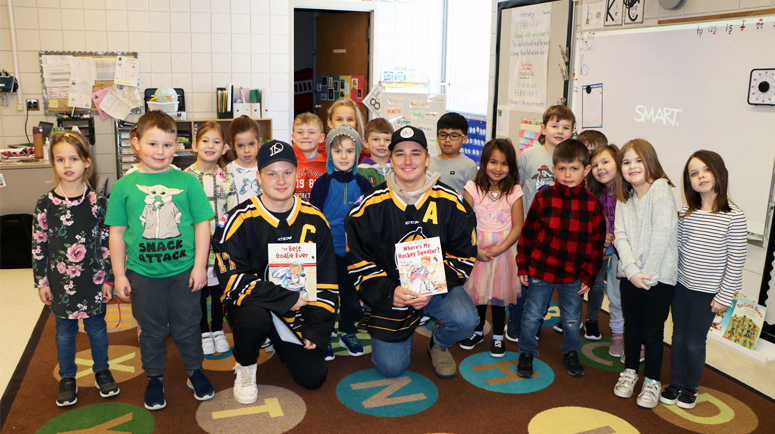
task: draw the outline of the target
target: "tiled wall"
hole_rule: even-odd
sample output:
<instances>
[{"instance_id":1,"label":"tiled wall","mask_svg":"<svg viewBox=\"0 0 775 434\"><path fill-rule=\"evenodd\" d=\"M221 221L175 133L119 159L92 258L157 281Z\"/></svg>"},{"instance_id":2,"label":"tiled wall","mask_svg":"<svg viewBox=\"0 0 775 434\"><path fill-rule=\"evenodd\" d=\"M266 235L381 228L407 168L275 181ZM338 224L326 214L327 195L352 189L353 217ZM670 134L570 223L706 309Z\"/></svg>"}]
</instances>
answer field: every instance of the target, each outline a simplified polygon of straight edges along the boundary
<instances>
[{"instance_id":1,"label":"tiled wall","mask_svg":"<svg viewBox=\"0 0 775 434\"><path fill-rule=\"evenodd\" d=\"M293 8L373 11L373 77L378 80L380 71L398 66L409 67L428 72L432 80L440 81L441 71L442 0L370 1L252 0L12 0L19 55L19 79L24 99L42 98L39 50L76 51L137 51L141 60L141 89L169 85L185 89L188 118L212 118L215 114L215 87L232 83L236 86L271 88L271 113L275 138L288 141L292 119L293 77L292 72ZM16 110L16 94L9 94L7 107L0 105L0 148L25 141L25 112ZM114 174L113 121L97 121L97 160L103 174ZM0 68L13 73L8 0L0 0ZM29 113L27 132L41 120L53 121L53 116L46 117L42 111Z\"/></svg>"}]
</instances>

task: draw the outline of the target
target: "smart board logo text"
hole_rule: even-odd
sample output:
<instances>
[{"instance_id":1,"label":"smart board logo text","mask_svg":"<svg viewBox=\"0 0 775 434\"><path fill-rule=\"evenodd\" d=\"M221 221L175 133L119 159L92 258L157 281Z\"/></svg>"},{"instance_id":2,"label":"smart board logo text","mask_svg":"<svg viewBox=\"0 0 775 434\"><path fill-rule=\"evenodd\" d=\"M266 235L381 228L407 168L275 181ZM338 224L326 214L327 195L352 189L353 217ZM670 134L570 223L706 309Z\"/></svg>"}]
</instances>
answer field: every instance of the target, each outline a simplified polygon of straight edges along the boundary
<instances>
[{"instance_id":1,"label":"smart board logo text","mask_svg":"<svg viewBox=\"0 0 775 434\"><path fill-rule=\"evenodd\" d=\"M643 105L635 105L636 116L634 119L635 122L644 123L649 121L654 124L660 121L665 125L678 126L677 117L678 113L682 113L682 109L664 107L658 108L648 108Z\"/></svg>"}]
</instances>

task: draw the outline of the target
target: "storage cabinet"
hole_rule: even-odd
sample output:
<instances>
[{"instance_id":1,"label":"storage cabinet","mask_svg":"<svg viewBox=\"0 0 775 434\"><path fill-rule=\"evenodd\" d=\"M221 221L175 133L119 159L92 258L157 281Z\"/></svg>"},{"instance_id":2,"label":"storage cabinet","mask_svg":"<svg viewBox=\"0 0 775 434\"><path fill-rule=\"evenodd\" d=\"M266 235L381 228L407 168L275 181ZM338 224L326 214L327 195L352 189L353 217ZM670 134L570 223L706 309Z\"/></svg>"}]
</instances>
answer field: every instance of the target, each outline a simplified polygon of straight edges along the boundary
<instances>
[{"instance_id":1,"label":"storage cabinet","mask_svg":"<svg viewBox=\"0 0 775 434\"><path fill-rule=\"evenodd\" d=\"M229 125L233 119L195 119L193 120L180 120L176 121L178 132L178 148L172 164L181 169L188 167L195 161L195 157L190 146L194 140L199 126L209 121L214 121L221 125L224 132L226 143L230 142L230 134ZM115 126L117 173L117 178L121 177L132 167L139 162L139 158L131 147L130 134L131 129L134 124L123 121L116 121ZM272 120L267 118L255 119L260 128L262 140L267 141L272 139Z\"/></svg>"}]
</instances>

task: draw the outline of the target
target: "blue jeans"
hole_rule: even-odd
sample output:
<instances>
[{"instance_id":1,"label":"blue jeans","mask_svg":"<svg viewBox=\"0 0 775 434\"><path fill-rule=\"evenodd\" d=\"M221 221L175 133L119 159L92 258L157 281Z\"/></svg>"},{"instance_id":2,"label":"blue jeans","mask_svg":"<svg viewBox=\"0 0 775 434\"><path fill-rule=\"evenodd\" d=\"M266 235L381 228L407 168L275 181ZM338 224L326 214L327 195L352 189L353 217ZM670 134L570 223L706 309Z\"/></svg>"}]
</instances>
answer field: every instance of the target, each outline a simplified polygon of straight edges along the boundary
<instances>
[{"instance_id":1,"label":"blue jeans","mask_svg":"<svg viewBox=\"0 0 775 434\"><path fill-rule=\"evenodd\" d=\"M706 357L706 337L715 316L710 305L716 294L689 290L679 282L675 288L675 294L671 305L674 325L672 343L671 374L671 382L680 386L697 389L704 368Z\"/></svg>"},{"instance_id":2,"label":"blue jeans","mask_svg":"<svg viewBox=\"0 0 775 434\"><path fill-rule=\"evenodd\" d=\"M438 319L439 325L432 337L435 343L449 348L459 341L469 337L474 331L479 321L477 310L470 297L461 286L453 287L446 295L437 295L432 297L430 301L423 310L423 314ZM372 361L377 371L382 375L390 378L399 376L406 370L410 362L413 334L405 340L400 342L387 342L372 338Z\"/></svg>"},{"instance_id":3,"label":"blue jeans","mask_svg":"<svg viewBox=\"0 0 775 434\"><path fill-rule=\"evenodd\" d=\"M55 336L58 362L60 366L59 375L63 378L75 378L78 369L75 363L75 341L79 328L77 319L67 319L56 316L56 332ZM105 318L105 311L101 314L93 317L83 319L84 329L89 338L93 362L92 369L94 373L108 368L108 343Z\"/></svg>"},{"instance_id":4,"label":"blue jeans","mask_svg":"<svg viewBox=\"0 0 775 434\"><path fill-rule=\"evenodd\" d=\"M613 333L623 333L624 321L621 306L620 280L616 276L618 258L615 253L603 260L603 265L596 279L594 284L587 295L588 301L586 320L599 321L599 314L605 295L609 297L609 306L610 318L609 325Z\"/></svg>"},{"instance_id":5,"label":"blue jeans","mask_svg":"<svg viewBox=\"0 0 775 434\"><path fill-rule=\"evenodd\" d=\"M540 327L546 311L546 306L552 295L552 290L556 288L558 294L561 319L563 326L563 340L561 346L563 353L579 350L580 346L579 332L581 312L583 297L578 294L581 284L580 280L569 283L554 284L530 277L529 282L529 291L526 300L521 325L521 333L519 339L519 348L521 353L526 353L538 356L536 334Z\"/></svg>"},{"instance_id":6,"label":"blue jeans","mask_svg":"<svg viewBox=\"0 0 775 434\"><path fill-rule=\"evenodd\" d=\"M525 304L529 291L529 286L522 286L520 296L515 304L510 304L507 306L508 320L508 330L512 330L516 327L516 333L511 332L518 337L521 332L521 322ZM540 327L537 332L537 337L541 336L544 320L542 316ZM544 316L549 309L551 302L551 296L547 301L545 308Z\"/></svg>"}]
</instances>

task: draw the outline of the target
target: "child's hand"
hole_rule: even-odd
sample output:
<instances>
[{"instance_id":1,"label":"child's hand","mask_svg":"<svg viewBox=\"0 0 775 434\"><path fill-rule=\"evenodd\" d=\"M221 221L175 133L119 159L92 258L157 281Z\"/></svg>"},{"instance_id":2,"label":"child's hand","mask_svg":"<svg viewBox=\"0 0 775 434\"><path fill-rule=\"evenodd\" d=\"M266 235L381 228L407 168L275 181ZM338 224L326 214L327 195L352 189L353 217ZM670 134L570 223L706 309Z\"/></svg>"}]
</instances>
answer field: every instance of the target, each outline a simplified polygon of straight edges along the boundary
<instances>
[{"instance_id":1,"label":"child's hand","mask_svg":"<svg viewBox=\"0 0 775 434\"><path fill-rule=\"evenodd\" d=\"M113 298L113 286L107 283L103 283L101 288L103 297L103 303L107 303L111 301Z\"/></svg>"},{"instance_id":2,"label":"child's hand","mask_svg":"<svg viewBox=\"0 0 775 434\"><path fill-rule=\"evenodd\" d=\"M200 290L206 285L208 278L207 280L206 268L198 267L194 266L192 269L190 276L189 283L189 287L192 288L191 292L195 292Z\"/></svg>"},{"instance_id":3,"label":"child's hand","mask_svg":"<svg viewBox=\"0 0 775 434\"><path fill-rule=\"evenodd\" d=\"M116 294L121 300L128 301L132 291L131 286L127 277L124 275L122 276L114 276L114 282Z\"/></svg>"},{"instance_id":4,"label":"child's hand","mask_svg":"<svg viewBox=\"0 0 775 434\"><path fill-rule=\"evenodd\" d=\"M727 308L727 307L719 303L714 300L712 300L711 305L711 309L713 313L722 313L726 312Z\"/></svg>"},{"instance_id":5,"label":"child's hand","mask_svg":"<svg viewBox=\"0 0 775 434\"><path fill-rule=\"evenodd\" d=\"M309 298L300 293L299 292L299 297L297 301L290 309L290 311L297 311L302 307L308 304Z\"/></svg>"},{"instance_id":6,"label":"child's hand","mask_svg":"<svg viewBox=\"0 0 775 434\"><path fill-rule=\"evenodd\" d=\"M590 290L590 287L587 285L583 283L581 283L580 289L577 293L581 295L582 295L586 293Z\"/></svg>"},{"instance_id":7,"label":"child's hand","mask_svg":"<svg viewBox=\"0 0 775 434\"><path fill-rule=\"evenodd\" d=\"M490 246L485 249L493 258L494 258L498 256L504 252L506 250L502 250L500 246Z\"/></svg>"},{"instance_id":8,"label":"child's hand","mask_svg":"<svg viewBox=\"0 0 775 434\"><path fill-rule=\"evenodd\" d=\"M607 233L606 236L604 246L606 248L610 246L613 242L615 237L614 236L612 233Z\"/></svg>"},{"instance_id":9,"label":"child's hand","mask_svg":"<svg viewBox=\"0 0 775 434\"><path fill-rule=\"evenodd\" d=\"M646 290L650 290L650 286L645 283L644 280L651 280L651 277L642 273L639 273L628 279L635 287Z\"/></svg>"},{"instance_id":10,"label":"child's hand","mask_svg":"<svg viewBox=\"0 0 775 434\"><path fill-rule=\"evenodd\" d=\"M316 344L313 343L307 339L302 339L302 340L304 344L304 349L314 349L316 348Z\"/></svg>"},{"instance_id":11,"label":"child's hand","mask_svg":"<svg viewBox=\"0 0 775 434\"><path fill-rule=\"evenodd\" d=\"M53 300L53 295L49 286L45 286L47 287L42 287L38 288L39 296L40 300L46 305L51 305Z\"/></svg>"},{"instance_id":12,"label":"child's hand","mask_svg":"<svg viewBox=\"0 0 775 434\"><path fill-rule=\"evenodd\" d=\"M478 261L487 262L491 261L494 257L485 249L478 248L477 251L477 259Z\"/></svg>"},{"instance_id":13,"label":"child's hand","mask_svg":"<svg viewBox=\"0 0 775 434\"><path fill-rule=\"evenodd\" d=\"M529 277L526 275L520 275L519 278L521 285L527 287L529 284Z\"/></svg>"}]
</instances>

